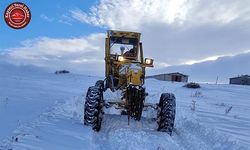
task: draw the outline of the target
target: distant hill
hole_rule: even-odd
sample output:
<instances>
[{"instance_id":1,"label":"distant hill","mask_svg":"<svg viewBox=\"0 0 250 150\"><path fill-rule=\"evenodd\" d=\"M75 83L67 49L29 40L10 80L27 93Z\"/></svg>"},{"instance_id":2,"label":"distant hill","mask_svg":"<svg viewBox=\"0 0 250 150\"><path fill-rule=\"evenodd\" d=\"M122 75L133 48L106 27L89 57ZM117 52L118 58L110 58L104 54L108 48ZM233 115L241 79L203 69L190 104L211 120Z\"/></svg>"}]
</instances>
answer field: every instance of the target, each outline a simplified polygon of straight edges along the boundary
<instances>
[{"instance_id":1,"label":"distant hill","mask_svg":"<svg viewBox=\"0 0 250 150\"><path fill-rule=\"evenodd\" d=\"M41 73L47 73L50 71L47 68L41 67L30 65L18 65L9 63L5 61L0 61L0 70L1 74L6 74L4 75L13 74L23 74L28 73L32 74Z\"/></svg>"},{"instance_id":2,"label":"distant hill","mask_svg":"<svg viewBox=\"0 0 250 150\"><path fill-rule=\"evenodd\" d=\"M245 74L250 74L250 53L243 53L245 54L241 54L234 56L229 56L221 57L214 61L208 61L191 65L184 65L167 67L165 68L156 70L152 69L148 72L148 75L159 74L157 73L174 72L180 72L189 75L189 81L204 82L210 82L215 83L217 76L219 77L219 83L227 83L229 82L229 78L232 77Z\"/></svg>"}]
</instances>

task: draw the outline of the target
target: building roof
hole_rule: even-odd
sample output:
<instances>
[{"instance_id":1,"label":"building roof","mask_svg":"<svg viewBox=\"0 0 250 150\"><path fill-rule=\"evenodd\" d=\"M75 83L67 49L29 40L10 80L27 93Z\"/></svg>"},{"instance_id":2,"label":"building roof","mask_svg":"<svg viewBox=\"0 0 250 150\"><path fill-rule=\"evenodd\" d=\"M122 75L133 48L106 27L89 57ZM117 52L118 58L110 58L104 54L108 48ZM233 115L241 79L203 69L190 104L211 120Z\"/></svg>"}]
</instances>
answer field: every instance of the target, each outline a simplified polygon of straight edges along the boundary
<instances>
[{"instance_id":1,"label":"building roof","mask_svg":"<svg viewBox=\"0 0 250 150\"><path fill-rule=\"evenodd\" d=\"M250 76L248 75L241 75L241 76L229 78L232 79L245 78L250 78Z\"/></svg>"},{"instance_id":2,"label":"building roof","mask_svg":"<svg viewBox=\"0 0 250 150\"><path fill-rule=\"evenodd\" d=\"M159 74L148 76L149 77L153 76L166 75L178 75L186 77L187 77L189 76L178 72L174 72L172 73L167 73Z\"/></svg>"},{"instance_id":3,"label":"building roof","mask_svg":"<svg viewBox=\"0 0 250 150\"><path fill-rule=\"evenodd\" d=\"M178 72L173 72L175 73L167 73L167 75L179 75L187 77L189 76Z\"/></svg>"}]
</instances>

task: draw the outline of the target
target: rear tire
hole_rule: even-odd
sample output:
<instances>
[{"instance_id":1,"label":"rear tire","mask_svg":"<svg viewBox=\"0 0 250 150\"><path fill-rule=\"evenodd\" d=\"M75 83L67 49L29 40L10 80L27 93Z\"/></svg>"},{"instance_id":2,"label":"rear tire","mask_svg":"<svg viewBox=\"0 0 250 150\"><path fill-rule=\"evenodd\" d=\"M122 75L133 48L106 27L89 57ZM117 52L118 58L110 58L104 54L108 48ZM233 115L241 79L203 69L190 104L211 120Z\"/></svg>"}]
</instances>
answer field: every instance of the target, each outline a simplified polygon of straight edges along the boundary
<instances>
[{"instance_id":1,"label":"rear tire","mask_svg":"<svg viewBox=\"0 0 250 150\"><path fill-rule=\"evenodd\" d=\"M103 98L103 94L102 90L98 87L94 86L90 87L89 88L86 97L84 111L84 124L87 125L92 126L92 129L96 131L99 131L101 127L103 112L103 103L104 105Z\"/></svg>"},{"instance_id":2,"label":"rear tire","mask_svg":"<svg viewBox=\"0 0 250 150\"><path fill-rule=\"evenodd\" d=\"M160 98L160 101L158 105L158 111L157 118L158 128L157 130L162 132L166 132L171 135L174 127L175 116L176 110L176 100L174 94L170 93L163 93Z\"/></svg>"},{"instance_id":3,"label":"rear tire","mask_svg":"<svg viewBox=\"0 0 250 150\"><path fill-rule=\"evenodd\" d=\"M95 84L96 87L99 87L103 92L104 88L104 81L102 80L98 80Z\"/></svg>"}]
</instances>

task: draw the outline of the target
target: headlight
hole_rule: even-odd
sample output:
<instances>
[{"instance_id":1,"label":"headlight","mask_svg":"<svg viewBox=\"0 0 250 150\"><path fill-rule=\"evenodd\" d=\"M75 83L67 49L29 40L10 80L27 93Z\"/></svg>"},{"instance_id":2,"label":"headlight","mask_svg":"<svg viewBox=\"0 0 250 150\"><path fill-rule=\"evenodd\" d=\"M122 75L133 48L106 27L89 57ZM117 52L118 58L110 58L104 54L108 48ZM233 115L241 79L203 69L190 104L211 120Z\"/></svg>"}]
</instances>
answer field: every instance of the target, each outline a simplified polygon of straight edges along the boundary
<instances>
[{"instance_id":1,"label":"headlight","mask_svg":"<svg viewBox=\"0 0 250 150\"><path fill-rule=\"evenodd\" d=\"M145 64L148 65L152 65L153 63L153 59L147 58L145 58Z\"/></svg>"},{"instance_id":2,"label":"headlight","mask_svg":"<svg viewBox=\"0 0 250 150\"><path fill-rule=\"evenodd\" d=\"M118 56L118 61L124 61L124 57L122 56Z\"/></svg>"}]
</instances>

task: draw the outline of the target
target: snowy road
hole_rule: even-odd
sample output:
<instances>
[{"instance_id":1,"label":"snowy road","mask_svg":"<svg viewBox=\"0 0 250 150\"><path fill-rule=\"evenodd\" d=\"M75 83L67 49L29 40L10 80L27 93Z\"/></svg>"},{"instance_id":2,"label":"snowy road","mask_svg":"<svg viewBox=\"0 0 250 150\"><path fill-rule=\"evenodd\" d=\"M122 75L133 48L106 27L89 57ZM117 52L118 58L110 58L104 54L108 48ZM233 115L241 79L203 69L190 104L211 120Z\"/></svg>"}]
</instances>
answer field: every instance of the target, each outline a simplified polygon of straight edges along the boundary
<instances>
[{"instance_id":1,"label":"snowy road","mask_svg":"<svg viewBox=\"0 0 250 150\"><path fill-rule=\"evenodd\" d=\"M149 95L145 102L157 103L161 93L166 91L175 93L177 100L177 109L175 130L171 138L168 134L155 131L156 125L155 120L143 117L140 122L132 120L128 126L127 116L116 115L120 113L113 110L105 110L110 114L105 114L101 131L98 134L82 124L83 107L85 94L83 92L99 78L94 77L73 75L63 75L55 76L54 74L40 73L30 75L30 73L23 75L10 72L7 75L0 75L0 83L4 83L9 86L1 86L1 91L0 96L2 100L6 97L12 100L7 104L1 103L1 123L0 128L1 134L0 150L31 150L58 149L62 150L75 149L112 149L128 149L132 150L137 149L159 150L172 149L204 150L215 149L221 150L250 149L250 101L249 97L250 93L250 87L246 86L224 85L216 85L202 84L202 88L197 90L182 88L183 84L159 81L151 79L146 81L146 85ZM106 93L106 98L118 97L118 93ZM147 117L156 115L151 111L146 111L143 115ZM20 85L25 84L25 86L17 86L17 81ZM13 94L12 90L20 92ZM20 124L15 122L20 119ZM13 104L18 101L18 105ZM14 109L19 113L14 113ZM227 112L231 106L233 107Z\"/></svg>"},{"instance_id":2,"label":"snowy road","mask_svg":"<svg viewBox=\"0 0 250 150\"><path fill-rule=\"evenodd\" d=\"M35 149L39 150L46 149L88 149L101 150L99 149L124 150L128 149L130 150L139 149L143 150L147 149L149 150L153 149L160 150L171 149L175 150L184 149L182 150L191 149L207 150L210 149L248 149L228 136L220 134L215 130L206 128L199 123L191 116L187 117L177 116L177 122L175 131L172 137L165 133L157 132L155 129L157 124L151 119L143 118L140 122L131 120L130 125L128 125L127 118L126 116L110 114L104 115L102 130L98 133L92 132L91 128L85 126L80 122L82 115L77 113L79 112L83 102L80 102L80 97L73 102L74 103L62 104L55 107L49 112L42 114L40 118L33 122L20 127L14 132L14 139L5 142L2 146L4 148L21 149ZM73 111L70 107L74 108Z\"/></svg>"}]
</instances>

